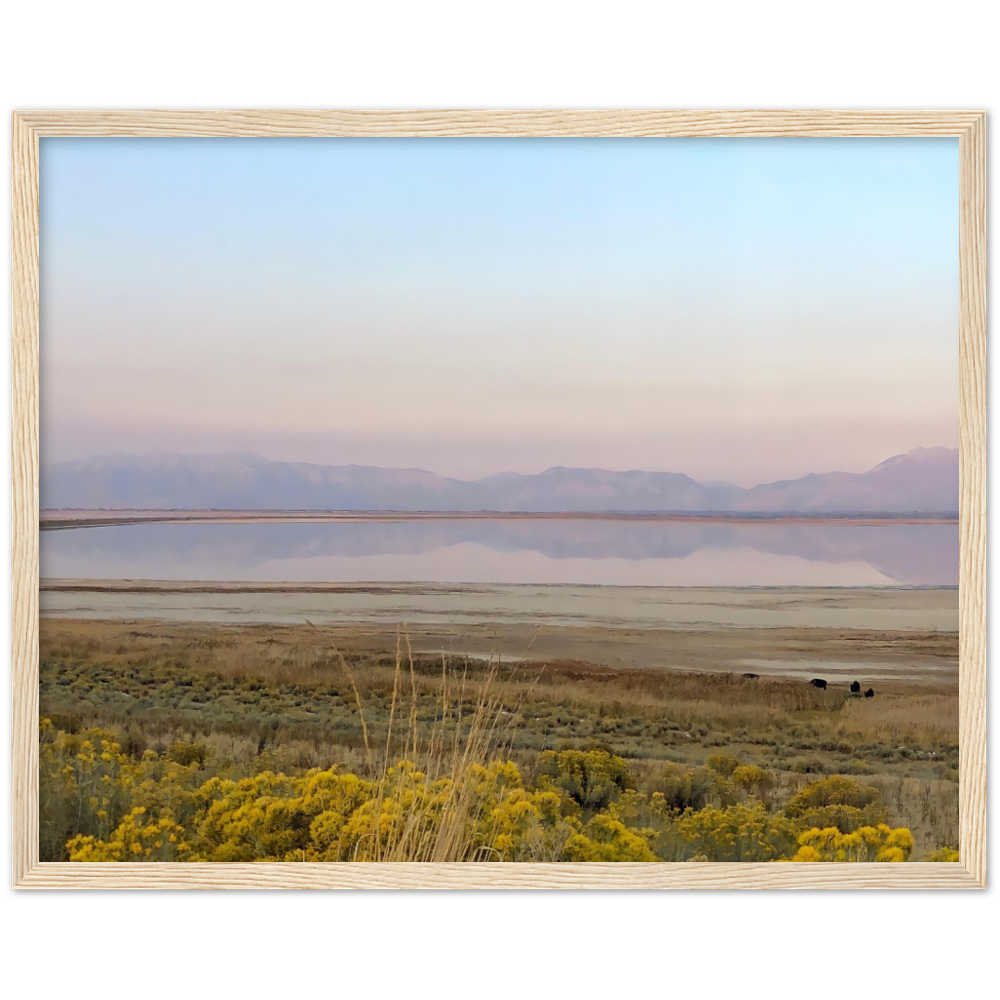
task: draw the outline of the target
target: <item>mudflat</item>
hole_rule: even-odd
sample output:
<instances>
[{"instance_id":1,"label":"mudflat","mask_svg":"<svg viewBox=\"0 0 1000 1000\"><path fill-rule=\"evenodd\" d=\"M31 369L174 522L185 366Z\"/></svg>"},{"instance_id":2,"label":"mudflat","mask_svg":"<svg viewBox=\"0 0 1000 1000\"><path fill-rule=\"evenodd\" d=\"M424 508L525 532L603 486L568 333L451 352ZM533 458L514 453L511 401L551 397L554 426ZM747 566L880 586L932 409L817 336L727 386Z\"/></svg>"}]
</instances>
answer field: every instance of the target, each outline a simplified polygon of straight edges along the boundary
<instances>
[{"instance_id":1,"label":"mudflat","mask_svg":"<svg viewBox=\"0 0 1000 1000\"><path fill-rule=\"evenodd\" d=\"M316 625L344 649L376 651L394 648L399 630L405 630L415 652L551 661L572 661L609 666L826 678L831 681L894 682L955 686L958 682L958 589L951 588L685 588L524 585L336 584L256 584L49 580L42 583L41 610L43 617L132 622L285 626Z\"/></svg>"}]
</instances>

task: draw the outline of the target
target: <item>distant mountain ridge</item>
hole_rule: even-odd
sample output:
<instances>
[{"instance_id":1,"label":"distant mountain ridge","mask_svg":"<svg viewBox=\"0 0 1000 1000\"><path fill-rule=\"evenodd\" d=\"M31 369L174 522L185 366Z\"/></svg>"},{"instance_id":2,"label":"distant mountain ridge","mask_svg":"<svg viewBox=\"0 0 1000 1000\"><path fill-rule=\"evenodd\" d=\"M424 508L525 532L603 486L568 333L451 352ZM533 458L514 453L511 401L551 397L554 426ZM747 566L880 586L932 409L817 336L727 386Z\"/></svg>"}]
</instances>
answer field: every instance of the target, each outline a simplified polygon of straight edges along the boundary
<instances>
[{"instance_id":1,"label":"distant mountain ridge","mask_svg":"<svg viewBox=\"0 0 1000 1000\"><path fill-rule=\"evenodd\" d=\"M827 472L745 488L723 483L701 483L682 473L554 467L537 474L502 473L471 481L446 477L419 469L393 469L355 465L336 466L272 461L253 454L182 455L170 453L101 456L53 464L42 468L40 488L42 508L154 509L478 511L543 512L943 513L957 511L959 503L959 462L957 448L919 448L890 458L864 473Z\"/></svg>"}]
</instances>

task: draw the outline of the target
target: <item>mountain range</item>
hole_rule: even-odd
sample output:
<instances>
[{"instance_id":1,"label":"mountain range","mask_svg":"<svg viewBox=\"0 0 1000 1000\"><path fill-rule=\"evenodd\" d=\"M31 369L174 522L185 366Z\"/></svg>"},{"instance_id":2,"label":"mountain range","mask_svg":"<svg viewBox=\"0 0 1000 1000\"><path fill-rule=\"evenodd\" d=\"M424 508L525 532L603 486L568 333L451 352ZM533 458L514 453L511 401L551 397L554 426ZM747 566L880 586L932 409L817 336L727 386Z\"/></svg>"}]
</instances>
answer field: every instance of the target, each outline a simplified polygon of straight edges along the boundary
<instances>
[{"instance_id":1,"label":"mountain range","mask_svg":"<svg viewBox=\"0 0 1000 1000\"><path fill-rule=\"evenodd\" d=\"M590 512L893 513L948 513L959 507L959 461L957 448L920 448L890 458L864 473L826 472L744 488L726 483L701 483L682 473L554 467L537 474L501 473L473 481L451 478L418 469L396 469L356 465L334 466L273 461L254 454L185 455L181 454L111 455L55 463L42 468L40 490L42 509L153 509Z\"/></svg>"}]
</instances>

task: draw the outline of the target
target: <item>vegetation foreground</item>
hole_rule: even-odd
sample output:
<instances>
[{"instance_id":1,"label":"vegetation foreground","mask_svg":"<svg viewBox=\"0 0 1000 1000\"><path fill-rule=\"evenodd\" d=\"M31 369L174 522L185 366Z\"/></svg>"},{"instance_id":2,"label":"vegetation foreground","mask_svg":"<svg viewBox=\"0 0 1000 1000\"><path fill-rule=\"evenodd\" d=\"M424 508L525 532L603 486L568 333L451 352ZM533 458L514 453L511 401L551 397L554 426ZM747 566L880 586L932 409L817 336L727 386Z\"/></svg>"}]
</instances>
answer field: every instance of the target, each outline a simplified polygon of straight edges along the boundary
<instances>
[{"instance_id":1,"label":"vegetation foreground","mask_svg":"<svg viewBox=\"0 0 1000 1000\"><path fill-rule=\"evenodd\" d=\"M581 664L536 665L413 657L402 644L394 655L340 654L315 630L267 627L233 629L43 621L41 674L40 845L42 860L105 861L957 861L957 747L950 693L931 690L890 693L880 699L855 699L846 691L819 691L799 681L598 669Z\"/></svg>"}]
</instances>

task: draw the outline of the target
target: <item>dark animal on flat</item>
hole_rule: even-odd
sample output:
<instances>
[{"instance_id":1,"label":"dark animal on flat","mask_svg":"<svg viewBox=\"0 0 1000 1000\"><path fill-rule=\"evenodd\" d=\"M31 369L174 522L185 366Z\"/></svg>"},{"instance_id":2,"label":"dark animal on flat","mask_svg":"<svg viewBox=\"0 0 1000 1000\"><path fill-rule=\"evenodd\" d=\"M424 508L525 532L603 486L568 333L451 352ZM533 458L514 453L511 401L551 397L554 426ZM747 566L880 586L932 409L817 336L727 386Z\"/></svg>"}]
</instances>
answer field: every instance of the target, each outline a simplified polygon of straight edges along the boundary
<instances>
[{"instance_id":1,"label":"dark animal on flat","mask_svg":"<svg viewBox=\"0 0 1000 1000\"><path fill-rule=\"evenodd\" d=\"M742 678L753 679L758 679L759 675L755 673L751 673L747 672L742 674Z\"/></svg>"},{"instance_id":2,"label":"dark animal on flat","mask_svg":"<svg viewBox=\"0 0 1000 1000\"><path fill-rule=\"evenodd\" d=\"M811 679L811 685L817 688L825 690L827 687L827 681L823 679L817 679Z\"/></svg>"},{"instance_id":3,"label":"dark animal on flat","mask_svg":"<svg viewBox=\"0 0 1000 1000\"><path fill-rule=\"evenodd\" d=\"M873 689L869 687L864 693L864 698L873 698L875 693Z\"/></svg>"},{"instance_id":4,"label":"dark animal on flat","mask_svg":"<svg viewBox=\"0 0 1000 1000\"><path fill-rule=\"evenodd\" d=\"M850 692L856 694L861 693L861 686L859 682L855 681L850 685Z\"/></svg>"}]
</instances>

